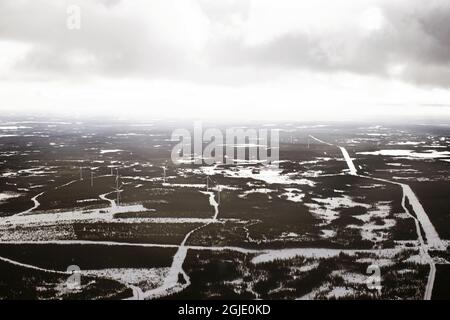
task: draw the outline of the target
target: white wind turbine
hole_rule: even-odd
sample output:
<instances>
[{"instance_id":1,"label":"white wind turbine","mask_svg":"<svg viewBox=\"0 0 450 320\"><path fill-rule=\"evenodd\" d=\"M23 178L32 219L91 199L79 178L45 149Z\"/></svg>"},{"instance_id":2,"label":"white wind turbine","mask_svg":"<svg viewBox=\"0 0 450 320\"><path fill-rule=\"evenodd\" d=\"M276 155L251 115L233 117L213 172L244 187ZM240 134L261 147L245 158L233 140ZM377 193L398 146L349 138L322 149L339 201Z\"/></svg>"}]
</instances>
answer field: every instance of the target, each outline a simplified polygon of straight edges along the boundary
<instances>
[{"instance_id":1,"label":"white wind turbine","mask_svg":"<svg viewBox=\"0 0 450 320\"><path fill-rule=\"evenodd\" d=\"M218 205L220 205L221 190L222 188L216 181L209 176L207 176L206 179L206 191L209 192L209 186L210 182L216 186L217 195L218 201Z\"/></svg>"},{"instance_id":2,"label":"white wind turbine","mask_svg":"<svg viewBox=\"0 0 450 320\"><path fill-rule=\"evenodd\" d=\"M120 183L119 169L117 167L116 172L116 176L115 181L116 185L115 188L113 188L116 193L116 205L119 206L120 206L120 192L124 191L121 189L123 185L124 184Z\"/></svg>"},{"instance_id":3,"label":"white wind turbine","mask_svg":"<svg viewBox=\"0 0 450 320\"><path fill-rule=\"evenodd\" d=\"M168 170L167 165L167 161L165 161L161 168L163 169L163 184L167 183L166 182L166 178L167 168Z\"/></svg>"}]
</instances>

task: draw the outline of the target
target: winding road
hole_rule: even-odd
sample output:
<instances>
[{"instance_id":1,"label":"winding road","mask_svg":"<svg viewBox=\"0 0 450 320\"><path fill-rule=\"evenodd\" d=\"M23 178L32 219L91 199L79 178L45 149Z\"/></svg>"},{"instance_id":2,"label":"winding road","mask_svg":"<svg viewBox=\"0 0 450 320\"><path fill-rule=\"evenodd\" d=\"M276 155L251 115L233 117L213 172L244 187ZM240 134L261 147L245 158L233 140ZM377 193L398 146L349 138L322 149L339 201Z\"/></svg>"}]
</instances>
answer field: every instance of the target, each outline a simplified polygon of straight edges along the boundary
<instances>
[{"instance_id":1,"label":"winding road","mask_svg":"<svg viewBox=\"0 0 450 320\"><path fill-rule=\"evenodd\" d=\"M40 202L36 199L45 193L43 192L40 193L30 199L33 201L33 207L29 209L19 213L15 216L20 216L25 215L31 212L40 206Z\"/></svg>"},{"instance_id":2,"label":"winding road","mask_svg":"<svg viewBox=\"0 0 450 320\"><path fill-rule=\"evenodd\" d=\"M331 146L335 146L340 149L347 164L349 170L349 174L360 177L397 185L401 187L403 192L402 201L402 206L405 211L415 222L417 235L420 245L420 250L421 256L425 258L429 265L430 269L424 296L424 300L431 300L434 285L436 270L436 266L434 260L429 253L429 249L440 250L445 250L445 244L440 238L435 228L417 197L409 185L403 183L359 174L352 160L347 151L344 147L335 145L324 141L310 135L311 138L321 143ZM406 200L407 198L416 216L410 211L406 205ZM421 231L421 227L424 232L427 241L424 240Z\"/></svg>"},{"instance_id":3,"label":"winding road","mask_svg":"<svg viewBox=\"0 0 450 320\"><path fill-rule=\"evenodd\" d=\"M219 205L215 199L215 195L214 192L208 192L200 191L200 192L209 196L209 203L214 209L214 215L212 220L194 229L187 233L179 247L173 259L173 261L168 274L164 280L163 285L145 292L134 291L134 299L153 299L163 297L181 291L190 285L190 279L182 267L187 255L189 247L185 244L193 233L217 221L217 219L219 212ZM184 283L179 283L179 277L180 273L184 279Z\"/></svg>"}]
</instances>

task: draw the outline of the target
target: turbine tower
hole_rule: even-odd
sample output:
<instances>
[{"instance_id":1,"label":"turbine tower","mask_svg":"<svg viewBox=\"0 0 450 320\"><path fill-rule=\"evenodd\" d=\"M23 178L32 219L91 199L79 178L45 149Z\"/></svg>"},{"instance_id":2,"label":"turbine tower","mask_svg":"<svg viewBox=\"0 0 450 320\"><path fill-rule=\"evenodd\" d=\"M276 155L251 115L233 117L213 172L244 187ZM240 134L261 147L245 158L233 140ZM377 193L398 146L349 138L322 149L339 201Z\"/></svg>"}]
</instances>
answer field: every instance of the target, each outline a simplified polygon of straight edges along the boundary
<instances>
[{"instance_id":1,"label":"turbine tower","mask_svg":"<svg viewBox=\"0 0 450 320\"><path fill-rule=\"evenodd\" d=\"M206 179L206 190L208 193L209 189L209 183L212 182L210 183L215 184L217 185L216 181L215 181L209 176L207 176Z\"/></svg>"},{"instance_id":2,"label":"turbine tower","mask_svg":"<svg viewBox=\"0 0 450 320\"><path fill-rule=\"evenodd\" d=\"M116 193L116 205L119 206L120 206L120 192L122 191L121 188L124 185L120 183L120 177L117 168L116 175L115 181L116 185L114 189L114 190Z\"/></svg>"}]
</instances>

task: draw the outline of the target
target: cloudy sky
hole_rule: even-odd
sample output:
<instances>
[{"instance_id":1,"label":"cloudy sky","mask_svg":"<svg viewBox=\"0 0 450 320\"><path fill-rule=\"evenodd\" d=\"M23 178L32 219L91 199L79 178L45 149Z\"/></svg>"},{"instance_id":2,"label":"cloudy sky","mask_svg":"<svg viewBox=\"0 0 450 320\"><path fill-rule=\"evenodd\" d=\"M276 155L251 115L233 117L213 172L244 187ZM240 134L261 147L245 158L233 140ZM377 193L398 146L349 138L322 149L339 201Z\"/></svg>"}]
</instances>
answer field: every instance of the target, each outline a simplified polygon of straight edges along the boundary
<instances>
[{"instance_id":1,"label":"cloudy sky","mask_svg":"<svg viewBox=\"0 0 450 320\"><path fill-rule=\"evenodd\" d=\"M299 120L348 119L402 116L450 117L450 1L445 0L213 0L0 0L0 111L39 112L43 113L110 114L121 116L156 117L167 116L205 118L295 119ZM80 21L80 28L74 28L74 21Z\"/></svg>"}]
</instances>

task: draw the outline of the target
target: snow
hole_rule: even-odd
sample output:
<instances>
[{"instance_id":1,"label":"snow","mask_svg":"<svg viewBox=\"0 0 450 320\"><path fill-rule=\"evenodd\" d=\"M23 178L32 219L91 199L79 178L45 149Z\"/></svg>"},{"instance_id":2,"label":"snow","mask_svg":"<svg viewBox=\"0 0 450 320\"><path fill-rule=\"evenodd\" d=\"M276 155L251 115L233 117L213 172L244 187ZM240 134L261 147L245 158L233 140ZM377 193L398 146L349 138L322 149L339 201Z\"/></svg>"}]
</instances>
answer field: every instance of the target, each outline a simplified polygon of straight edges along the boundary
<instances>
[{"instance_id":1,"label":"snow","mask_svg":"<svg viewBox=\"0 0 450 320\"><path fill-rule=\"evenodd\" d=\"M210 175L221 174L225 177L236 178L244 178L257 180L262 181L268 184L291 184L306 185L314 187L315 183L313 181L306 179L299 179L295 177L295 174L282 174L283 170L278 168L274 166L254 167L242 167L238 166L232 169L219 168L216 166L210 166L208 167L201 167L198 173L203 174ZM256 171L253 169L258 169Z\"/></svg>"},{"instance_id":2,"label":"snow","mask_svg":"<svg viewBox=\"0 0 450 320\"><path fill-rule=\"evenodd\" d=\"M206 189L206 184L190 184L172 183L164 183L161 185L168 187L172 187L189 188Z\"/></svg>"},{"instance_id":3,"label":"snow","mask_svg":"<svg viewBox=\"0 0 450 320\"><path fill-rule=\"evenodd\" d=\"M333 230L326 230L322 229L321 232L322 234L320 236L325 239L327 239L332 238L336 236L337 232Z\"/></svg>"},{"instance_id":4,"label":"snow","mask_svg":"<svg viewBox=\"0 0 450 320\"><path fill-rule=\"evenodd\" d=\"M385 149L387 150L382 150L370 152L359 152L356 154L366 155L389 156L396 157L400 157L416 159L429 159L442 158L446 158L450 157L450 151L446 151L426 150L422 152L417 152L413 150L401 149Z\"/></svg>"},{"instance_id":5,"label":"snow","mask_svg":"<svg viewBox=\"0 0 450 320\"><path fill-rule=\"evenodd\" d=\"M373 184L371 185L365 185L359 186L359 188L364 189L373 189L383 187L385 186L381 184Z\"/></svg>"},{"instance_id":6,"label":"snow","mask_svg":"<svg viewBox=\"0 0 450 320\"><path fill-rule=\"evenodd\" d=\"M168 266L161 268L115 268L96 270L82 270L80 274L87 276L92 276L111 279L117 281L126 285L130 285L137 286L141 289L150 289L158 286L162 283L164 278L167 274L169 270Z\"/></svg>"},{"instance_id":7,"label":"snow","mask_svg":"<svg viewBox=\"0 0 450 320\"><path fill-rule=\"evenodd\" d=\"M391 207L389 202L380 202L376 204L374 209L368 211L366 214L356 215L354 217L364 222L364 225L361 226L357 225L349 225L347 228L360 229L361 236L363 240L367 240L371 241L376 242L387 240L389 230L396 225L396 219L386 219L390 215ZM378 223L381 217L383 224Z\"/></svg>"},{"instance_id":8,"label":"snow","mask_svg":"<svg viewBox=\"0 0 450 320\"><path fill-rule=\"evenodd\" d=\"M404 270L400 270L399 269L398 274L402 274L403 276L403 274L412 273L417 273L417 271L412 269L402 269Z\"/></svg>"},{"instance_id":9,"label":"snow","mask_svg":"<svg viewBox=\"0 0 450 320\"><path fill-rule=\"evenodd\" d=\"M4 130L6 131L13 130L24 129L28 129L32 127L24 126L0 126L0 130Z\"/></svg>"},{"instance_id":10,"label":"snow","mask_svg":"<svg viewBox=\"0 0 450 320\"><path fill-rule=\"evenodd\" d=\"M90 202L98 201L98 199L96 198L94 199L85 199L77 200L77 203L81 203Z\"/></svg>"},{"instance_id":11,"label":"snow","mask_svg":"<svg viewBox=\"0 0 450 320\"><path fill-rule=\"evenodd\" d=\"M301 272L308 272L315 269L319 267L319 262L316 262L312 263L306 264L298 268L297 270Z\"/></svg>"},{"instance_id":12,"label":"snow","mask_svg":"<svg viewBox=\"0 0 450 320\"><path fill-rule=\"evenodd\" d=\"M323 199L319 198L310 199L317 203L304 203L316 217L322 219L326 220L327 223L331 222L339 217L339 213L337 209L344 208L348 208L360 206L366 208L370 208L370 205L353 201L352 198L346 195L343 195L338 197L332 197Z\"/></svg>"},{"instance_id":13,"label":"snow","mask_svg":"<svg viewBox=\"0 0 450 320\"><path fill-rule=\"evenodd\" d=\"M411 256L403 262L408 263L419 264L424 265L429 264L429 258L421 254L418 254L416 255Z\"/></svg>"},{"instance_id":14,"label":"snow","mask_svg":"<svg viewBox=\"0 0 450 320\"><path fill-rule=\"evenodd\" d=\"M299 163L300 165L311 164L317 164L321 162L331 161L332 159L333 158L325 157L315 157L316 160L300 161Z\"/></svg>"},{"instance_id":15,"label":"snow","mask_svg":"<svg viewBox=\"0 0 450 320\"><path fill-rule=\"evenodd\" d=\"M13 198L17 198L17 197L21 196L21 194L12 192L1 192L0 195L0 203Z\"/></svg>"},{"instance_id":16,"label":"snow","mask_svg":"<svg viewBox=\"0 0 450 320\"><path fill-rule=\"evenodd\" d=\"M122 152L124 150L118 149L102 149L104 150L100 150L100 152L101 154L114 153Z\"/></svg>"},{"instance_id":17,"label":"snow","mask_svg":"<svg viewBox=\"0 0 450 320\"><path fill-rule=\"evenodd\" d=\"M31 176L39 176L53 174L58 173L55 171L51 171L52 168L55 168L53 167L36 167L34 168L26 169L22 169L17 171L18 174L28 174Z\"/></svg>"},{"instance_id":18,"label":"snow","mask_svg":"<svg viewBox=\"0 0 450 320\"><path fill-rule=\"evenodd\" d=\"M426 142L422 142L406 141L401 141L397 142L392 142L387 145L409 145L414 146L423 144Z\"/></svg>"},{"instance_id":19,"label":"snow","mask_svg":"<svg viewBox=\"0 0 450 320\"><path fill-rule=\"evenodd\" d=\"M300 235L294 232L283 232L280 237L281 238L283 239L288 238L296 238L300 236Z\"/></svg>"},{"instance_id":20,"label":"snow","mask_svg":"<svg viewBox=\"0 0 450 320\"><path fill-rule=\"evenodd\" d=\"M375 254L381 257L393 257L404 249L400 247L395 248L379 250L375 249L371 250L343 249L314 248L300 248L288 249L272 250L268 250L254 257L251 261L254 264L258 264L267 262L271 262L277 260L287 260L298 257L308 258L312 259L316 259L333 258L339 256L341 253L353 256L357 253L368 253Z\"/></svg>"},{"instance_id":21,"label":"snow","mask_svg":"<svg viewBox=\"0 0 450 320\"><path fill-rule=\"evenodd\" d=\"M430 269L424 297L425 300L430 300L434 285L436 269L435 262L428 252L429 247L440 250L444 250L446 244L440 238L419 201L409 186L404 184L384 179L359 175L353 170L354 168L352 160L344 154L345 149L340 147L347 161L350 172L361 177L394 184L401 186L403 191L402 206L407 214L415 221L418 238L420 245L419 255L415 258L410 258L411 260L430 264ZM373 152L361 152L356 154L377 155L399 156L413 159L416 158L425 158L427 159L439 157L448 157L449 151L441 152L434 150L427 150L421 153L415 152L411 150L380 150ZM279 253L277 255L271 254L266 254L265 258L269 260L285 258L293 255ZM331 292L335 297L339 297L343 294L347 295L346 288L335 288L336 292ZM411 214L405 204L407 198L416 214L417 218ZM424 243L420 228L420 224L423 227L428 244ZM307 299L315 296L318 291L314 291L302 297ZM315 138L319 142L329 145L331 144ZM261 255L252 260L258 259L261 260ZM368 231L364 230L366 237ZM385 255L387 250L382 251ZM388 221L388 225L393 223Z\"/></svg>"},{"instance_id":22,"label":"snow","mask_svg":"<svg viewBox=\"0 0 450 320\"><path fill-rule=\"evenodd\" d=\"M133 133L126 133L122 134L116 134L116 136L142 136L145 134Z\"/></svg>"},{"instance_id":23,"label":"snow","mask_svg":"<svg viewBox=\"0 0 450 320\"><path fill-rule=\"evenodd\" d=\"M342 250L334 249L310 248L302 248L300 249L289 249L273 250L269 250L265 253L259 255L253 258L251 261L253 264L257 264L275 261L276 260L286 260L291 259L296 257L315 258L317 259L322 258L330 258L338 256Z\"/></svg>"},{"instance_id":24,"label":"snow","mask_svg":"<svg viewBox=\"0 0 450 320\"><path fill-rule=\"evenodd\" d=\"M403 164L401 163L386 163L386 165L393 166L398 166L396 167L403 166Z\"/></svg>"},{"instance_id":25,"label":"snow","mask_svg":"<svg viewBox=\"0 0 450 320\"><path fill-rule=\"evenodd\" d=\"M300 189L292 188L286 188L287 193L285 193L281 194L281 197L287 197L285 198L289 201L296 202L302 202L303 199L305 195L306 194L302 193Z\"/></svg>"},{"instance_id":26,"label":"snow","mask_svg":"<svg viewBox=\"0 0 450 320\"><path fill-rule=\"evenodd\" d=\"M391 208L390 203L391 202L383 202L383 201L375 204L374 209L370 210L365 214L358 215L354 215L354 217L366 223L369 222L375 218L386 218L390 213Z\"/></svg>"},{"instance_id":27,"label":"snow","mask_svg":"<svg viewBox=\"0 0 450 320\"><path fill-rule=\"evenodd\" d=\"M10 172L6 172L2 173L2 177L10 177L17 176L17 173L15 172L8 171Z\"/></svg>"},{"instance_id":28,"label":"snow","mask_svg":"<svg viewBox=\"0 0 450 320\"><path fill-rule=\"evenodd\" d=\"M214 223L219 222L213 219L203 218L119 218L114 218L114 217L111 211L103 213L100 211L107 211L104 209L97 209L87 213L85 210L51 213L46 213L30 215L18 215L0 218L0 226L12 224L16 226L23 225L31 226L36 225L49 225L57 223L86 222L91 222L91 223L104 221L110 223L127 223L131 224L136 223L159 223L163 224L172 223L183 224L188 223L193 224ZM137 205L135 206L119 206L114 210L114 214L121 213L150 211Z\"/></svg>"},{"instance_id":29,"label":"snow","mask_svg":"<svg viewBox=\"0 0 450 320\"><path fill-rule=\"evenodd\" d=\"M336 299L343 298L354 295L355 293L355 291L353 289L345 287L335 287L327 294L327 298L329 299L334 298Z\"/></svg>"},{"instance_id":30,"label":"snow","mask_svg":"<svg viewBox=\"0 0 450 320\"><path fill-rule=\"evenodd\" d=\"M40 241L61 240L72 239L77 238L72 225L68 224L56 224L48 227L43 227L43 225L34 226L32 225L27 225L22 227L18 227L6 225L0 225L0 242L32 241Z\"/></svg>"},{"instance_id":31,"label":"snow","mask_svg":"<svg viewBox=\"0 0 450 320\"><path fill-rule=\"evenodd\" d=\"M254 189L245 191L237 197L241 198L245 198L250 194L259 193L264 194L268 194L274 192L276 192L276 190L265 188L256 188Z\"/></svg>"},{"instance_id":32,"label":"snow","mask_svg":"<svg viewBox=\"0 0 450 320\"><path fill-rule=\"evenodd\" d=\"M380 267L382 267L391 266L395 264L395 261L391 260L393 259L371 258L361 258L356 260L357 263L363 263L371 265L376 265Z\"/></svg>"}]
</instances>

